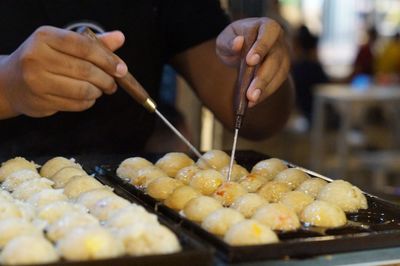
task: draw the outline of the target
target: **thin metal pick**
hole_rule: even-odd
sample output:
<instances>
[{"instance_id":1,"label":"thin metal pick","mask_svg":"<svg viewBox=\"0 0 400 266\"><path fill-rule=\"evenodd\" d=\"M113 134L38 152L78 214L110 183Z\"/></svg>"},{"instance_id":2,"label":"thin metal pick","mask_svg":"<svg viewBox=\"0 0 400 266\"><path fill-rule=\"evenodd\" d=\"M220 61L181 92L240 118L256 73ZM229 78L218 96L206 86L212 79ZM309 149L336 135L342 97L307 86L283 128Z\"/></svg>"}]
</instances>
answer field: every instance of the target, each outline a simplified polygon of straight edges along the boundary
<instances>
[{"instance_id":1,"label":"thin metal pick","mask_svg":"<svg viewBox=\"0 0 400 266\"><path fill-rule=\"evenodd\" d=\"M239 130L239 128L235 128L234 138L233 143L231 154L229 169L228 174L227 180L228 182L230 181L233 167L235 155L237 143L238 134Z\"/></svg>"}]
</instances>

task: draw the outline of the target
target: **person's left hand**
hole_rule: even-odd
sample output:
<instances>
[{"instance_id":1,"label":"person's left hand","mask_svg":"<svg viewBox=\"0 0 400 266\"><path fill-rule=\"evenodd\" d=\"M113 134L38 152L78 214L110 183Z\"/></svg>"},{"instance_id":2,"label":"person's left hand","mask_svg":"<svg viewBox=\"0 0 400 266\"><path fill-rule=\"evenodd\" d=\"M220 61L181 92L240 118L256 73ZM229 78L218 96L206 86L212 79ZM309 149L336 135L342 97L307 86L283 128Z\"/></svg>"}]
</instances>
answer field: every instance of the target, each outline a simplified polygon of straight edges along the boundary
<instances>
[{"instance_id":1,"label":"person's left hand","mask_svg":"<svg viewBox=\"0 0 400 266\"><path fill-rule=\"evenodd\" d=\"M258 103L262 101L275 92L282 84L287 79L290 67L290 59L288 47L284 38L284 32L279 24L273 20L268 18L249 18L236 21L227 26L219 35L217 39L216 53L227 66L236 67L240 64L244 42L253 44L246 55L246 61L249 66L256 66L256 70L255 75L247 91L247 97L249 101L249 107L253 107Z\"/></svg>"}]
</instances>

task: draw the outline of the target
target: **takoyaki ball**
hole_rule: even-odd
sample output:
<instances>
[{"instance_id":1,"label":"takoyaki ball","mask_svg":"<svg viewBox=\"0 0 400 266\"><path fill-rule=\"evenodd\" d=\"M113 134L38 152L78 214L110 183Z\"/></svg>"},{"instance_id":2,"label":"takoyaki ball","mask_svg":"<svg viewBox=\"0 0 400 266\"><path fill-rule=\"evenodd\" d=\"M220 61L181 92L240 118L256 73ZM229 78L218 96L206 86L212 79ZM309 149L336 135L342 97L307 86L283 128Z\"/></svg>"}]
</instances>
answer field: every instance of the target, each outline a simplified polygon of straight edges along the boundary
<instances>
[{"instance_id":1,"label":"takoyaki ball","mask_svg":"<svg viewBox=\"0 0 400 266\"><path fill-rule=\"evenodd\" d=\"M89 209L90 213L99 219L99 220L104 221L108 219L113 212L119 209L126 207L130 205L130 202L126 200L121 197L115 195L113 196L106 197L102 199L96 202L95 206Z\"/></svg>"},{"instance_id":2,"label":"takoyaki ball","mask_svg":"<svg viewBox=\"0 0 400 266\"><path fill-rule=\"evenodd\" d=\"M121 163L117 169L116 174L117 172L117 176L125 180L130 180L136 176L137 169L138 170L147 167L153 166L153 164L149 161L141 157L131 157L133 158L128 158L121 162Z\"/></svg>"},{"instance_id":3,"label":"takoyaki ball","mask_svg":"<svg viewBox=\"0 0 400 266\"><path fill-rule=\"evenodd\" d=\"M182 182L173 178L167 177L159 177L151 182L147 187L146 191L149 195L155 199L160 200L164 200L170 196L177 187L184 186Z\"/></svg>"},{"instance_id":4,"label":"takoyaki ball","mask_svg":"<svg viewBox=\"0 0 400 266\"><path fill-rule=\"evenodd\" d=\"M180 210L183 209L187 202L196 197L200 196L200 193L193 188L189 186L182 186L177 188L172 192L172 193L164 202L165 205L171 208L176 210Z\"/></svg>"},{"instance_id":5,"label":"takoyaki ball","mask_svg":"<svg viewBox=\"0 0 400 266\"><path fill-rule=\"evenodd\" d=\"M84 214L88 212L88 211L84 206L64 201L57 201L44 206L39 208L37 212L37 218L45 221L50 224L55 222L64 216L73 213L82 213Z\"/></svg>"},{"instance_id":6,"label":"takoyaki ball","mask_svg":"<svg viewBox=\"0 0 400 266\"><path fill-rule=\"evenodd\" d=\"M51 203L58 201L67 201L68 199L63 193L63 189L44 189L34 194L30 197L28 198L27 202L32 205L39 208Z\"/></svg>"},{"instance_id":7,"label":"takoyaki ball","mask_svg":"<svg viewBox=\"0 0 400 266\"><path fill-rule=\"evenodd\" d=\"M296 191L300 191L311 196L311 197L316 198L319 192L328 182L320 178L311 178L301 183L299 187L297 187Z\"/></svg>"},{"instance_id":8,"label":"takoyaki ball","mask_svg":"<svg viewBox=\"0 0 400 266\"><path fill-rule=\"evenodd\" d=\"M11 194L7 191L3 190L0 189L0 201L6 201L13 202L14 200L14 199Z\"/></svg>"},{"instance_id":9,"label":"takoyaki ball","mask_svg":"<svg viewBox=\"0 0 400 266\"><path fill-rule=\"evenodd\" d=\"M110 187L105 186L103 187L91 190L85 192L80 194L78 198L76 199L76 203L80 204L84 206L89 209L91 209L96 203L98 201L101 199L106 197L115 195Z\"/></svg>"},{"instance_id":10,"label":"takoyaki ball","mask_svg":"<svg viewBox=\"0 0 400 266\"><path fill-rule=\"evenodd\" d=\"M17 171L26 169L27 170L37 171L37 166L35 163L27 161L25 158L21 157L16 157L14 158L2 163L0 169L0 182L3 182L7 176Z\"/></svg>"},{"instance_id":11,"label":"takoyaki ball","mask_svg":"<svg viewBox=\"0 0 400 266\"><path fill-rule=\"evenodd\" d=\"M220 170L227 165L229 165L230 161L230 156L228 155L224 152L220 150L210 150L202 155L202 157L198 159L199 160L195 163L202 169L209 169L211 168L216 170Z\"/></svg>"},{"instance_id":12,"label":"takoyaki ball","mask_svg":"<svg viewBox=\"0 0 400 266\"><path fill-rule=\"evenodd\" d=\"M0 220L0 248L2 249L9 241L18 236L25 235L36 235L41 236L43 235L42 231L37 228L31 223L24 219L20 218L10 218L6 219Z\"/></svg>"},{"instance_id":13,"label":"takoyaki ball","mask_svg":"<svg viewBox=\"0 0 400 266\"><path fill-rule=\"evenodd\" d=\"M46 236L51 240L55 242L64 237L75 228L84 226L93 225L100 225L98 220L93 216L87 213L72 212L66 214L56 221L52 223L46 227Z\"/></svg>"},{"instance_id":14,"label":"takoyaki ball","mask_svg":"<svg viewBox=\"0 0 400 266\"><path fill-rule=\"evenodd\" d=\"M268 181L267 178L261 175L253 173L250 173L240 178L238 182L249 192L255 192L264 184Z\"/></svg>"},{"instance_id":15,"label":"takoyaki ball","mask_svg":"<svg viewBox=\"0 0 400 266\"><path fill-rule=\"evenodd\" d=\"M79 227L75 228L57 242L57 249L61 256L67 260L75 261L84 260L102 259L109 258L113 258L124 254L124 248L123 244L119 239L114 237L108 230L97 225L90 225L92 226Z\"/></svg>"},{"instance_id":16,"label":"takoyaki ball","mask_svg":"<svg viewBox=\"0 0 400 266\"><path fill-rule=\"evenodd\" d=\"M130 183L135 186L138 187L146 188L148 185L150 183L156 179L160 177L168 177L168 175L163 171L157 167L153 166L148 166L150 167L145 167L137 170L135 175L130 179Z\"/></svg>"},{"instance_id":17,"label":"takoyaki ball","mask_svg":"<svg viewBox=\"0 0 400 266\"><path fill-rule=\"evenodd\" d=\"M285 192L279 202L294 210L296 214L300 215L300 214L305 207L314 201L314 199L310 196L302 192L298 191L291 191L286 193Z\"/></svg>"},{"instance_id":18,"label":"takoyaki ball","mask_svg":"<svg viewBox=\"0 0 400 266\"><path fill-rule=\"evenodd\" d=\"M180 251L181 247L179 241L174 233L166 227L158 224L146 224L141 223L126 227L116 231L116 234L119 239L121 239L124 244L126 252L130 255L137 256L147 255L164 254L174 253Z\"/></svg>"},{"instance_id":19,"label":"takoyaki ball","mask_svg":"<svg viewBox=\"0 0 400 266\"><path fill-rule=\"evenodd\" d=\"M239 184L235 182L225 182L220 186L219 186L215 192L214 191L213 197L219 201L224 206L229 206L239 197L247 193L247 190Z\"/></svg>"},{"instance_id":20,"label":"takoyaki ball","mask_svg":"<svg viewBox=\"0 0 400 266\"><path fill-rule=\"evenodd\" d=\"M259 162L252 168L251 173L253 173L261 175L267 178L267 180L271 180L280 172L288 168L286 164L281 160L276 158L270 158L272 159L267 159Z\"/></svg>"},{"instance_id":21,"label":"takoyaki ball","mask_svg":"<svg viewBox=\"0 0 400 266\"><path fill-rule=\"evenodd\" d=\"M258 194L265 198L268 202L274 203L279 201L284 193L291 191L291 190L290 186L284 183L279 182L275 181L270 181L266 183L259 189Z\"/></svg>"},{"instance_id":22,"label":"takoyaki ball","mask_svg":"<svg viewBox=\"0 0 400 266\"><path fill-rule=\"evenodd\" d=\"M217 189L225 180L221 173L217 171L212 169L207 169L209 170L202 170L196 173L192 178L190 185L204 195L212 195Z\"/></svg>"},{"instance_id":23,"label":"takoyaki ball","mask_svg":"<svg viewBox=\"0 0 400 266\"><path fill-rule=\"evenodd\" d=\"M47 240L44 237L35 235L22 235L24 236L19 236L8 242L3 250L0 255L0 263L3 265L18 265L45 264L55 262L59 259L58 255L53 245Z\"/></svg>"},{"instance_id":24,"label":"takoyaki ball","mask_svg":"<svg viewBox=\"0 0 400 266\"><path fill-rule=\"evenodd\" d=\"M209 214L203 221L201 225L204 229L211 233L218 235L223 236L231 226L235 224L244 220L245 219L241 213L233 209L229 208L220 208Z\"/></svg>"},{"instance_id":25,"label":"takoyaki ball","mask_svg":"<svg viewBox=\"0 0 400 266\"><path fill-rule=\"evenodd\" d=\"M348 182L343 180L335 180L322 188L317 197L317 199L329 202L335 204L341 208L345 212L356 212L360 209L367 209L368 207L367 201L365 196L362 192L358 187L354 186Z\"/></svg>"},{"instance_id":26,"label":"takoyaki ball","mask_svg":"<svg viewBox=\"0 0 400 266\"><path fill-rule=\"evenodd\" d=\"M10 192L14 191L16 187L25 182L32 179L36 178L40 178L40 175L35 171L28 169L24 169L12 173L6 177L4 181L1 185L1 188Z\"/></svg>"},{"instance_id":27,"label":"takoyaki ball","mask_svg":"<svg viewBox=\"0 0 400 266\"><path fill-rule=\"evenodd\" d=\"M14 202L16 206L17 206L21 213L21 218L25 219L25 220L29 221L33 220L36 216L36 208L32 205L26 202L18 200L15 200Z\"/></svg>"},{"instance_id":28,"label":"takoyaki ball","mask_svg":"<svg viewBox=\"0 0 400 266\"><path fill-rule=\"evenodd\" d=\"M148 212L141 206L135 204L131 204L123 208L118 209L114 211L110 214L108 219L105 221L105 225L110 228L114 228L118 229L134 225L139 223L148 224L158 224L157 216Z\"/></svg>"},{"instance_id":29,"label":"takoyaki ball","mask_svg":"<svg viewBox=\"0 0 400 266\"><path fill-rule=\"evenodd\" d=\"M255 220L244 220L238 223L237 223L229 228L225 235L224 240L226 242L230 245L235 246L256 245L260 245L269 243L273 243L280 242L275 232L268 227Z\"/></svg>"},{"instance_id":30,"label":"takoyaki ball","mask_svg":"<svg viewBox=\"0 0 400 266\"><path fill-rule=\"evenodd\" d=\"M81 168L81 166L77 163L76 163L74 159L68 159L64 157L54 157L46 162L41 168L40 171L40 175L43 177L51 178L60 170L65 167L70 167Z\"/></svg>"},{"instance_id":31,"label":"takoyaki ball","mask_svg":"<svg viewBox=\"0 0 400 266\"><path fill-rule=\"evenodd\" d=\"M232 169L230 180L233 181L237 181L244 176L245 176L250 173L243 167L237 164L233 164ZM225 178L229 177L228 176L229 169L229 165L223 167L220 171Z\"/></svg>"},{"instance_id":32,"label":"takoyaki ball","mask_svg":"<svg viewBox=\"0 0 400 266\"><path fill-rule=\"evenodd\" d=\"M183 210L183 213L189 220L197 222L201 222L212 212L220 208L222 208L222 206L218 201L211 197L207 196L200 196L198 197L190 200L185 206Z\"/></svg>"},{"instance_id":33,"label":"takoyaki ball","mask_svg":"<svg viewBox=\"0 0 400 266\"><path fill-rule=\"evenodd\" d=\"M185 184L185 185L189 185L192 178L195 174L201 170L197 165L190 165L179 170L176 175L175 178L175 179L179 180Z\"/></svg>"},{"instance_id":34,"label":"takoyaki ball","mask_svg":"<svg viewBox=\"0 0 400 266\"><path fill-rule=\"evenodd\" d=\"M27 181L23 183L16 187L12 194L13 197L20 200L26 200L31 196L36 193L45 189L52 189L52 185L55 184L50 180L46 178L36 178Z\"/></svg>"},{"instance_id":35,"label":"takoyaki ball","mask_svg":"<svg viewBox=\"0 0 400 266\"><path fill-rule=\"evenodd\" d=\"M155 165L165 172L168 176L173 177L175 177L178 171L183 168L194 164L194 161L189 157L186 154L178 152L172 152L166 154L161 158L157 161Z\"/></svg>"},{"instance_id":36,"label":"takoyaki ball","mask_svg":"<svg viewBox=\"0 0 400 266\"><path fill-rule=\"evenodd\" d=\"M333 228L342 226L346 224L347 220L346 216L343 210L338 206L334 204L320 200L316 200L305 207L300 216L301 221L307 225L322 227L329 228Z\"/></svg>"},{"instance_id":37,"label":"takoyaki ball","mask_svg":"<svg viewBox=\"0 0 400 266\"><path fill-rule=\"evenodd\" d=\"M68 166L70 167L65 167L60 170L55 174L54 174L51 179L55 183L54 186L56 188L62 188L75 176L86 176L87 174L83 169L77 168Z\"/></svg>"},{"instance_id":38,"label":"takoyaki ball","mask_svg":"<svg viewBox=\"0 0 400 266\"><path fill-rule=\"evenodd\" d=\"M266 199L255 193L247 193L237 198L230 207L234 209L235 209L243 214L245 218L249 218L252 217L255 212L258 208L266 203L267 203Z\"/></svg>"},{"instance_id":39,"label":"takoyaki ball","mask_svg":"<svg viewBox=\"0 0 400 266\"><path fill-rule=\"evenodd\" d=\"M296 230L300 227L300 223L298 217L294 211L288 207L281 203L267 203L256 210L256 211L252 218L269 227L274 230L287 231L292 231Z\"/></svg>"},{"instance_id":40,"label":"takoyaki ball","mask_svg":"<svg viewBox=\"0 0 400 266\"><path fill-rule=\"evenodd\" d=\"M308 174L301 170L296 168L291 168L284 170L277 174L274 179L275 181L282 182L288 184L291 188L292 190L297 188L300 184L309 179L310 177Z\"/></svg>"},{"instance_id":41,"label":"takoyaki ball","mask_svg":"<svg viewBox=\"0 0 400 266\"><path fill-rule=\"evenodd\" d=\"M85 176L75 176L70 179L65 185L64 190L64 194L69 198L75 198L79 197L82 193L95 189L102 188L105 186L93 177L87 175Z\"/></svg>"}]
</instances>

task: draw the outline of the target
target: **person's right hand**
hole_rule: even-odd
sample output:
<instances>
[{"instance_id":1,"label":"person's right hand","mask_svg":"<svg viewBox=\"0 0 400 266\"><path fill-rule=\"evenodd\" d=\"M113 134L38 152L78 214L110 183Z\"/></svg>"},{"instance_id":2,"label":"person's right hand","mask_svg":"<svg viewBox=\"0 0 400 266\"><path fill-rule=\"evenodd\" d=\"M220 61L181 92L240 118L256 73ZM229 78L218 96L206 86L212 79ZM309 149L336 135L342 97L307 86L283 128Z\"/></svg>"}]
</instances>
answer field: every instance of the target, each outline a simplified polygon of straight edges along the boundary
<instances>
[{"instance_id":1,"label":"person's right hand","mask_svg":"<svg viewBox=\"0 0 400 266\"><path fill-rule=\"evenodd\" d=\"M2 96L17 115L22 114L34 117L42 117L51 115L59 111L83 111L93 106L96 100L102 93L111 94L115 92L117 87L113 77L123 77L127 72L127 66L121 59L112 52L124 44L124 35L118 31L106 33L98 37L106 45L104 46L89 38L73 32L48 26L39 27L13 54L4 57L0 64L0 75L2 87Z\"/></svg>"}]
</instances>

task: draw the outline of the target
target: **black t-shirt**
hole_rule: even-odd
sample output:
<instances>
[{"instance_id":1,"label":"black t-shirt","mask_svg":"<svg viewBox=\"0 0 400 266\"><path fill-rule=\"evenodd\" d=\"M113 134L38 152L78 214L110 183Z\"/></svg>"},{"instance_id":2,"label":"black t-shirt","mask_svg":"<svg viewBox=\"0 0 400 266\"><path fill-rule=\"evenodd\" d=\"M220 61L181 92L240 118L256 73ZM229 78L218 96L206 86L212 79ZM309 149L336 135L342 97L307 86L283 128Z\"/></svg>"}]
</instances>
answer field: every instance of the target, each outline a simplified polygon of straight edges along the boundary
<instances>
[{"instance_id":1,"label":"black t-shirt","mask_svg":"<svg viewBox=\"0 0 400 266\"><path fill-rule=\"evenodd\" d=\"M174 55L202 42L215 37L226 26L228 21L217 0L78 0L2 0L0 4L0 54L10 54L36 29L42 25L50 25L58 27L65 27L74 23L85 21L95 23L107 31L120 29L126 36L125 45L116 52L127 64L131 72L157 102L162 66ZM50 155L59 153L66 154L101 152L131 152L140 151L151 133L155 117L131 99L123 90L119 89L116 94L109 96L103 95L90 110L82 112L60 112L50 117L42 118L33 118L22 116L0 121L0 156L30 155L31 156Z\"/></svg>"}]
</instances>

